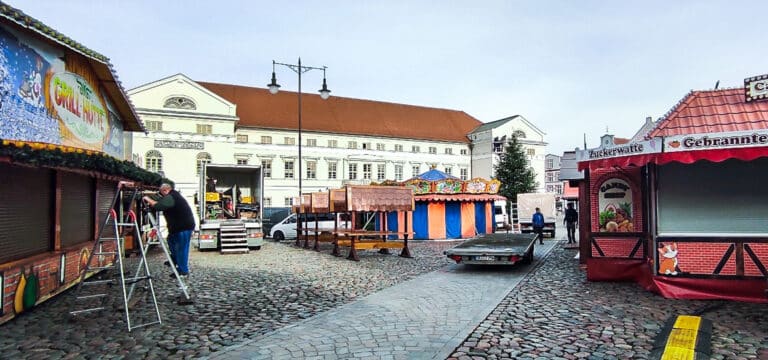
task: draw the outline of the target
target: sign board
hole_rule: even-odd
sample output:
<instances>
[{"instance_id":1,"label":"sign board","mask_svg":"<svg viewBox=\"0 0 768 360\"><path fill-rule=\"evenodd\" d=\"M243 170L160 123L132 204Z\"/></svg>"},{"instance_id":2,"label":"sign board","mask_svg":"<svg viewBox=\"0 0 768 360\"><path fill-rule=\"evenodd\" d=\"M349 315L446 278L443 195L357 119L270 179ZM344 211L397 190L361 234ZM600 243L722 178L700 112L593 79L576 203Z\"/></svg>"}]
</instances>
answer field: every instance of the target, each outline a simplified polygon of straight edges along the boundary
<instances>
[{"instance_id":1,"label":"sign board","mask_svg":"<svg viewBox=\"0 0 768 360\"><path fill-rule=\"evenodd\" d=\"M576 151L576 157L578 162L605 159L626 156L646 154L660 153L662 149L662 143L660 139L654 137L654 139L636 142L632 142L619 145L582 150Z\"/></svg>"},{"instance_id":2,"label":"sign board","mask_svg":"<svg viewBox=\"0 0 768 360\"><path fill-rule=\"evenodd\" d=\"M768 130L757 130L753 131L696 134L680 135L665 137L665 152L675 152L697 150L724 149L725 148L742 148L749 147L768 146Z\"/></svg>"},{"instance_id":3,"label":"sign board","mask_svg":"<svg viewBox=\"0 0 768 360\"><path fill-rule=\"evenodd\" d=\"M749 102L759 100L765 100L768 96L768 74L751 77L744 79L745 94L745 98L746 102Z\"/></svg>"}]
</instances>

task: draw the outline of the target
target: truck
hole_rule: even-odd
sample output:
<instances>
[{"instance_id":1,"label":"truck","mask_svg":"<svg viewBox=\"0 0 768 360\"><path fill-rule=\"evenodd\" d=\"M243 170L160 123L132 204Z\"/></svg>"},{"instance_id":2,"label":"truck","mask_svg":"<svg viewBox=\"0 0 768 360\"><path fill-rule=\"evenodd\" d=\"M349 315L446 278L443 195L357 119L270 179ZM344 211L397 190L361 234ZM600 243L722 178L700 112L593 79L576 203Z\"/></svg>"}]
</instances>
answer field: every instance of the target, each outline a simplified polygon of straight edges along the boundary
<instances>
[{"instance_id":1,"label":"truck","mask_svg":"<svg viewBox=\"0 0 768 360\"><path fill-rule=\"evenodd\" d=\"M540 208L545 220L543 232L548 234L554 238L556 230L556 212L555 208L556 198L556 194L552 193L522 193L517 195L517 204L516 202L519 228L522 233L529 233L533 232L532 217L536 208Z\"/></svg>"},{"instance_id":2,"label":"truck","mask_svg":"<svg viewBox=\"0 0 768 360\"><path fill-rule=\"evenodd\" d=\"M538 235L531 233L526 234L503 232L486 234L471 238L456 246L444 251L444 254L458 264L481 265L513 265L517 263L531 264L533 260L535 243Z\"/></svg>"},{"instance_id":3,"label":"truck","mask_svg":"<svg viewBox=\"0 0 768 360\"><path fill-rule=\"evenodd\" d=\"M200 224L198 238L198 250L218 250L222 253L246 253L251 249L259 250L264 242L261 207L264 189L263 172L259 165L237 165L207 164L201 164L199 191L196 200Z\"/></svg>"}]
</instances>

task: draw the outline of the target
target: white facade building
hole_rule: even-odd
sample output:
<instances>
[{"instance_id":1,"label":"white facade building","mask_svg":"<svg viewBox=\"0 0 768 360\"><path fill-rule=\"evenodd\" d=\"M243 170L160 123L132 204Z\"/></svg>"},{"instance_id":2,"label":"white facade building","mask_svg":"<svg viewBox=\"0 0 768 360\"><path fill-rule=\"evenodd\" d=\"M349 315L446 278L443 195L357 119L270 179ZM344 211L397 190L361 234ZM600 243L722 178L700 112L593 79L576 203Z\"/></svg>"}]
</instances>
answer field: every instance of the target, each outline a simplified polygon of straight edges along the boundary
<instances>
[{"instance_id":1,"label":"white facade building","mask_svg":"<svg viewBox=\"0 0 768 360\"><path fill-rule=\"evenodd\" d=\"M537 185L536 192L543 192L546 186L545 169L546 142L544 140L545 133L522 116L517 115L484 124L473 130L469 135L472 146L472 177L495 178L495 168L500 161L500 157L504 152L507 143L514 134L526 153L528 163L535 173Z\"/></svg>"},{"instance_id":2,"label":"white facade building","mask_svg":"<svg viewBox=\"0 0 768 360\"><path fill-rule=\"evenodd\" d=\"M196 82L183 75L179 74L129 90L129 96L149 133L135 133L133 150L135 161L149 170L162 171L165 176L176 182L177 188L190 200L198 190L200 161L218 164L261 164L265 173L264 206L288 206L292 198L298 195L297 93L283 92L273 95L262 89ZM302 189L304 193L340 187L347 183L364 184L389 180L402 181L434 168L464 179L477 175L473 172L468 132L482 124L477 119L458 111L335 97L323 101L315 94L303 94L302 157Z\"/></svg>"}]
</instances>

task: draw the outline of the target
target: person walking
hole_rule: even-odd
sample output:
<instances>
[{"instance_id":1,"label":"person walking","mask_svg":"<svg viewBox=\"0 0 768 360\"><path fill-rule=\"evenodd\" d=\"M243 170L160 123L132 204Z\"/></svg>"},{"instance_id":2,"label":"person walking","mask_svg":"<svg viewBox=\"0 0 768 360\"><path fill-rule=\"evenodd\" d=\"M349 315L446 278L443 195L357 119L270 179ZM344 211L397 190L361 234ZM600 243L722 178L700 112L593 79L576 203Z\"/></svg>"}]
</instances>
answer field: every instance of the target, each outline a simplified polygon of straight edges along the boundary
<instances>
[{"instance_id":1,"label":"person walking","mask_svg":"<svg viewBox=\"0 0 768 360\"><path fill-rule=\"evenodd\" d=\"M565 212L564 223L566 227L567 231L568 244L576 243L575 238L575 230L577 226L578 220L578 212L574 208L573 203L569 203Z\"/></svg>"},{"instance_id":2,"label":"person walking","mask_svg":"<svg viewBox=\"0 0 768 360\"><path fill-rule=\"evenodd\" d=\"M535 208L535 212L532 217L533 232L538 235L538 239L540 240L540 244L543 244L543 235L544 221L544 217L539 208Z\"/></svg>"},{"instance_id":3,"label":"person walking","mask_svg":"<svg viewBox=\"0 0 768 360\"><path fill-rule=\"evenodd\" d=\"M195 221L193 213L187 202L179 192L173 189L172 184L164 183L160 186L159 193L163 196L156 200L149 196L144 196L143 199L152 209L162 211L167 224L169 233L167 238L170 251L171 258L177 269L179 275L186 276L189 272L188 261L191 236L195 228Z\"/></svg>"}]
</instances>

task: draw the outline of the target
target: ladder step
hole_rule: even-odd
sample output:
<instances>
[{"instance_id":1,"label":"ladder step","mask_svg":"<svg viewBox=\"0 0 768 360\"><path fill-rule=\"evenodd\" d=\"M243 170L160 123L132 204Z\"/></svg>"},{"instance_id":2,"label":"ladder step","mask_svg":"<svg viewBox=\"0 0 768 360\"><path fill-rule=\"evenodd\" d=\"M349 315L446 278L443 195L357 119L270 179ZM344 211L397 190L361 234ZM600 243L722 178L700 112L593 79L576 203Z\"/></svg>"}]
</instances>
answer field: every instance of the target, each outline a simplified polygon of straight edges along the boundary
<instances>
[{"instance_id":1,"label":"ladder step","mask_svg":"<svg viewBox=\"0 0 768 360\"><path fill-rule=\"evenodd\" d=\"M118 226L132 226L136 225L136 223L117 223Z\"/></svg>"},{"instance_id":2,"label":"ladder step","mask_svg":"<svg viewBox=\"0 0 768 360\"><path fill-rule=\"evenodd\" d=\"M83 313L91 312L96 311L102 310L106 307L95 307L97 308L92 308L80 310L78 310L70 312L71 315L77 315Z\"/></svg>"},{"instance_id":3,"label":"ladder step","mask_svg":"<svg viewBox=\"0 0 768 360\"><path fill-rule=\"evenodd\" d=\"M85 295L76 297L76 299L81 300L87 299L98 298L106 297L108 295L106 294L95 294L91 295Z\"/></svg>"},{"instance_id":4,"label":"ladder step","mask_svg":"<svg viewBox=\"0 0 768 360\"><path fill-rule=\"evenodd\" d=\"M85 285L90 285L109 284L117 284L117 280L115 279L112 279L108 280L88 280L83 282L82 284Z\"/></svg>"},{"instance_id":5,"label":"ladder step","mask_svg":"<svg viewBox=\"0 0 768 360\"><path fill-rule=\"evenodd\" d=\"M143 277L131 278L129 279L125 279L125 283L128 284L137 283L140 281L147 280L153 278L150 276L141 276Z\"/></svg>"},{"instance_id":6,"label":"ladder step","mask_svg":"<svg viewBox=\"0 0 768 360\"><path fill-rule=\"evenodd\" d=\"M116 252L95 252L92 254L97 255L113 255L118 253Z\"/></svg>"},{"instance_id":7,"label":"ladder step","mask_svg":"<svg viewBox=\"0 0 768 360\"><path fill-rule=\"evenodd\" d=\"M102 270L111 269L115 268L115 265L108 265L110 266L96 267L89 267L85 270L87 271L96 270Z\"/></svg>"}]
</instances>

